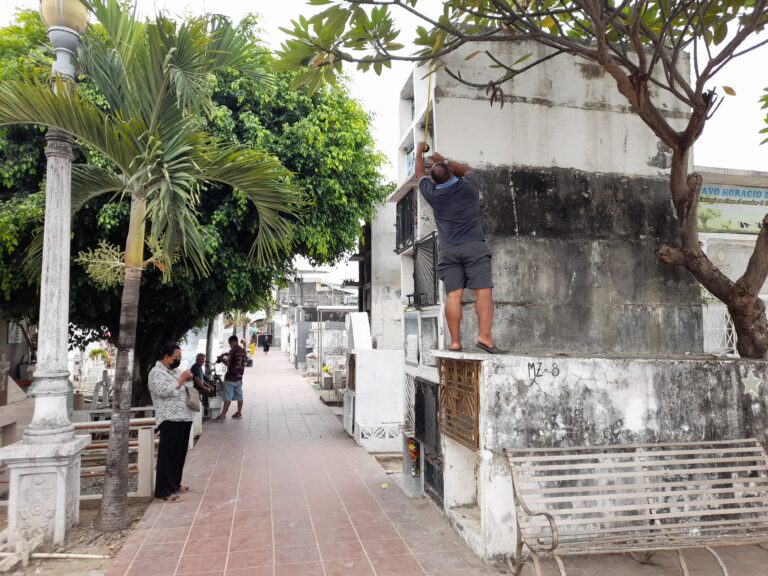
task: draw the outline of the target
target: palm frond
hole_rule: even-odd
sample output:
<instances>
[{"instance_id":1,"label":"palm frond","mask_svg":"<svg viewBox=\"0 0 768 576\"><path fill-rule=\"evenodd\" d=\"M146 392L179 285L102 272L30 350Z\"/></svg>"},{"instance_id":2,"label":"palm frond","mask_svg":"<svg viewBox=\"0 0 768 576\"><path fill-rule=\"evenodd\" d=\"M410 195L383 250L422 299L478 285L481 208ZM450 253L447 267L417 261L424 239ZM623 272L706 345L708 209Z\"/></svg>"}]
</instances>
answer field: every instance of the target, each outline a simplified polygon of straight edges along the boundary
<instances>
[{"instance_id":1,"label":"palm frond","mask_svg":"<svg viewBox=\"0 0 768 576\"><path fill-rule=\"evenodd\" d=\"M181 141L179 145L169 150L148 174L149 180L147 187L147 218L149 225L149 236L151 243L159 247L162 253L169 256L179 253L201 274L207 274L208 270L205 255L205 246L197 216L197 208L199 204L199 193L196 182L196 177L199 171L193 159L194 139L195 134L191 134L189 142Z\"/></svg>"},{"instance_id":2,"label":"palm frond","mask_svg":"<svg viewBox=\"0 0 768 576\"><path fill-rule=\"evenodd\" d=\"M14 125L35 124L58 129L86 142L98 150L123 171L127 173L134 157L140 152L128 123L119 124L85 97L80 95L77 89L71 90L60 80L55 92L47 85L32 78L0 82L0 125Z\"/></svg>"},{"instance_id":3,"label":"palm frond","mask_svg":"<svg viewBox=\"0 0 768 576\"><path fill-rule=\"evenodd\" d=\"M211 144L211 151L201 166L201 180L226 184L242 191L255 206L259 220L259 231L251 253L258 263L265 265L286 255L290 249L292 243L294 226L301 214L304 203L301 191L289 182L290 172L274 157L237 145L219 148Z\"/></svg>"},{"instance_id":4,"label":"palm frond","mask_svg":"<svg viewBox=\"0 0 768 576\"><path fill-rule=\"evenodd\" d=\"M23 267L25 276L35 281L39 285L41 279L43 246L44 234L44 227L41 225L34 231L32 240L26 249Z\"/></svg>"},{"instance_id":5,"label":"palm frond","mask_svg":"<svg viewBox=\"0 0 768 576\"><path fill-rule=\"evenodd\" d=\"M78 164L72 167L72 214L76 213L90 201L104 194L119 194L125 190L126 182L123 178L103 168L91 165Z\"/></svg>"},{"instance_id":6,"label":"palm frond","mask_svg":"<svg viewBox=\"0 0 768 576\"><path fill-rule=\"evenodd\" d=\"M118 0L81 0L95 16L108 41L108 45L115 51L117 57L125 69L136 60L137 52L146 49L142 40L144 25L136 16L136 2L131 10L125 9ZM85 37L91 37L95 32L92 28Z\"/></svg>"},{"instance_id":7,"label":"palm frond","mask_svg":"<svg viewBox=\"0 0 768 576\"><path fill-rule=\"evenodd\" d=\"M130 89L127 85L126 71L118 52L109 46L106 39L96 34L86 34L83 39L78 61L80 73L89 78L112 111L124 111L127 106L126 92Z\"/></svg>"}]
</instances>

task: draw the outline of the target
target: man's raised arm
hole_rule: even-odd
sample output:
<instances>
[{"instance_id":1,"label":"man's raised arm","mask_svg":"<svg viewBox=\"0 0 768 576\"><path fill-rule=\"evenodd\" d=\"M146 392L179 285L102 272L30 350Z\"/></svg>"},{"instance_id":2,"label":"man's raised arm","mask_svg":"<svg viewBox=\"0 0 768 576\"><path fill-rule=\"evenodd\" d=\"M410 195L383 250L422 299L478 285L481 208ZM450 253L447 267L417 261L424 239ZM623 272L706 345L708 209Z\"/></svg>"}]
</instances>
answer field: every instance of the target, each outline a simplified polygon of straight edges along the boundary
<instances>
[{"instance_id":1,"label":"man's raised arm","mask_svg":"<svg viewBox=\"0 0 768 576\"><path fill-rule=\"evenodd\" d=\"M431 161L435 163L445 163L453 174L458 177L462 177L468 173L473 172L472 168L467 165L454 161L450 161L445 159L440 153L434 152L430 158Z\"/></svg>"},{"instance_id":2,"label":"man's raised arm","mask_svg":"<svg viewBox=\"0 0 768 576\"><path fill-rule=\"evenodd\" d=\"M417 180L419 180L426 175L424 157L424 150L426 146L426 142L422 141L417 144L415 152L415 176Z\"/></svg>"}]
</instances>

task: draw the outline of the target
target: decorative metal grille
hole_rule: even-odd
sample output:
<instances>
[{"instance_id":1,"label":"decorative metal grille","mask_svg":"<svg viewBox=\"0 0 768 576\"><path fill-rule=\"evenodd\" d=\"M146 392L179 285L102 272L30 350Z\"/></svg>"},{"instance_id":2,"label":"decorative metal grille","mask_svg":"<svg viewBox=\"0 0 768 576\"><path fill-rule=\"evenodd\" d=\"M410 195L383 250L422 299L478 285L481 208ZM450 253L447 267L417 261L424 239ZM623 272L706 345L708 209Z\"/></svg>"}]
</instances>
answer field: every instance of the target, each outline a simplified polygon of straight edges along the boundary
<instances>
[{"instance_id":1,"label":"decorative metal grille","mask_svg":"<svg viewBox=\"0 0 768 576\"><path fill-rule=\"evenodd\" d=\"M711 300L705 300L702 309L703 313L704 331L704 352L722 355L736 356L736 344L737 338L734 325L726 306L719 301Z\"/></svg>"},{"instance_id":2,"label":"decorative metal grille","mask_svg":"<svg viewBox=\"0 0 768 576\"><path fill-rule=\"evenodd\" d=\"M437 255L437 247L436 234L433 233L415 243L414 252L414 303L417 307L434 305L438 303Z\"/></svg>"},{"instance_id":3,"label":"decorative metal grille","mask_svg":"<svg viewBox=\"0 0 768 576\"><path fill-rule=\"evenodd\" d=\"M417 212L417 201L415 192L411 191L397 203L396 210L396 252L400 253L413 244L415 239Z\"/></svg>"},{"instance_id":4,"label":"decorative metal grille","mask_svg":"<svg viewBox=\"0 0 768 576\"><path fill-rule=\"evenodd\" d=\"M439 366L440 392L439 390L440 417L439 424L441 433L470 449L476 452L479 448L479 388L480 362L474 361L440 358Z\"/></svg>"},{"instance_id":5,"label":"decorative metal grille","mask_svg":"<svg viewBox=\"0 0 768 576\"><path fill-rule=\"evenodd\" d=\"M434 452L428 448L424 448L424 489L426 494L434 500L437 504L442 505L444 498L443 460L441 455Z\"/></svg>"},{"instance_id":6,"label":"decorative metal grille","mask_svg":"<svg viewBox=\"0 0 768 576\"><path fill-rule=\"evenodd\" d=\"M406 373L405 377L404 392L405 405L404 420L404 425L403 430L406 435L411 436L415 435L415 376Z\"/></svg>"},{"instance_id":7,"label":"decorative metal grille","mask_svg":"<svg viewBox=\"0 0 768 576\"><path fill-rule=\"evenodd\" d=\"M419 442L439 454L441 450L440 443L439 416L439 398L438 385L420 378L415 378L415 437Z\"/></svg>"}]
</instances>

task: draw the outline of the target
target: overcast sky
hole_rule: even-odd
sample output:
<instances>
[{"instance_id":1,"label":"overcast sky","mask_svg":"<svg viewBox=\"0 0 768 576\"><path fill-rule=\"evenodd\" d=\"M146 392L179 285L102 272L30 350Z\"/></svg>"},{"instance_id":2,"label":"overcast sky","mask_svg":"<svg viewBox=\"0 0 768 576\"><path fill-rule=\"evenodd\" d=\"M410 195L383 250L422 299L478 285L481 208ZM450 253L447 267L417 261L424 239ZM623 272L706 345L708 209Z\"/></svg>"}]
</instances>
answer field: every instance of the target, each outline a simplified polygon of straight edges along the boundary
<instances>
[{"instance_id":1,"label":"overcast sky","mask_svg":"<svg viewBox=\"0 0 768 576\"><path fill-rule=\"evenodd\" d=\"M763 88L768 86L768 47L764 47L732 63L717 78L717 85L733 87L738 96L727 98L713 119L708 122L705 132L696 146L694 160L697 165L739 169L768 171L768 144L760 146L759 130L763 125L762 119L765 115L757 103ZM250 0L138 0L139 9L147 15L157 9L167 9L171 14L200 13L207 11L221 12L236 19L248 12L261 13L265 41L274 49L278 48L284 36L279 27L290 27L290 20L311 13L314 8L307 5L305 0ZM374 133L379 149L391 158L395 158L398 136L398 93L409 71L409 65L399 63L379 77L372 73L351 73L352 93L374 117ZM12 19L16 8L38 7L38 0L0 0L0 25L5 25ZM414 21L403 19L398 23L403 30L413 30ZM396 171L394 165L385 169L385 176L394 181ZM451 150L444 150L445 155L450 156Z\"/></svg>"}]
</instances>

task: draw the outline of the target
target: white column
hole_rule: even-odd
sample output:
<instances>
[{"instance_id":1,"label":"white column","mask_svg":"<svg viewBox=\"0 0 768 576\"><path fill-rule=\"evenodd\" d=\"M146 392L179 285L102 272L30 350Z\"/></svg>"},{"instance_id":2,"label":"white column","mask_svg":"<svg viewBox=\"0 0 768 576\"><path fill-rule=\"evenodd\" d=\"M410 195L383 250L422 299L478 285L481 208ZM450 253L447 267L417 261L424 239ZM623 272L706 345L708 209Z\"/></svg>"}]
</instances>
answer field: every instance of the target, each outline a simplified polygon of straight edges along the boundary
<instances>
[{"instance_id":1,"label":"white column","mask_svg":"<svg viewBox=\"0 0 768 576\"><path fill-rule=\"evenodd\" d=\"M71 185L72 138L67 134L54 130L49 130L47 136L47 164L46 201L40 307L37 366L34 376L35 411L31 422L24 432L24 443L47 443L68 441L74 437L74 427L67 414L68 372L67 363L68 341L69 285L71 214Z\"/></svg>"},{"instance_id":2,"label":"white column","mask_svg":"<svg viewBox=\"0 0 768 576\"><path fill-rule=\"evenodd\" d=\"M47 133L47 151L46 200L37 365L34 377L35 408L32 421L24 432L22 441L0 449L0 459L9 467L10 479L8 514L8 549L16 553L17 558L42 538L57 544L63 543L67 528L79 520L80 474L81 453L90 441L90 435L76 436L67 411L68 377L67 355L68 349L70 246L71 218L71 172L73 139L66 133L51 129ZM71 79L74 74L72 63L79 41L79 34L66 28L52 27L48 32L56 53L54 77L62 75ZM5 562L15 562L13 556Z\"/></svg>"}]
</instances>

